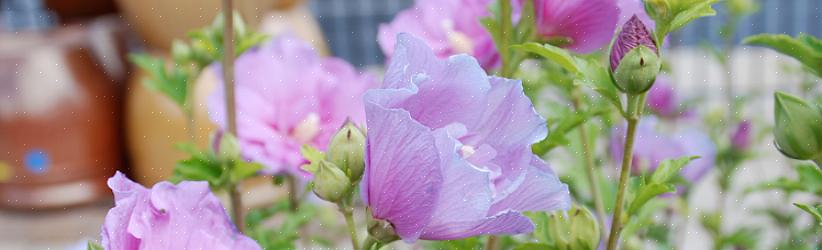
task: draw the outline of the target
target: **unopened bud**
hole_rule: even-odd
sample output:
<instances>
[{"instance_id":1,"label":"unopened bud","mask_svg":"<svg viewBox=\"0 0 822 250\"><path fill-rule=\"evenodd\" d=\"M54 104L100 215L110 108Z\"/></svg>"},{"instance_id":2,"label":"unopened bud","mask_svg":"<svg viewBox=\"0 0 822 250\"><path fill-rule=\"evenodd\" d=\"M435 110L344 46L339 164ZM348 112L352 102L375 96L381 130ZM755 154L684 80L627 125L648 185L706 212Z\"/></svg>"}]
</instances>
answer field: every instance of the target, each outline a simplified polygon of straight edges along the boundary
<instances>
[{"instance_id":1,"label":"unopened bud","mask_svg":"<svg viewBox=\"0 0 822 250\"><path fill-rule=\"evenodd\" d=\"M791 158L802 160L818 160L822 155L822 109L817 105L811 104L797 97L778 91L775 95L775 122L774 135L777 148L785 155Z\"/></svg>"},{"instance_id":2,"label":"unopened bud","mask_svg":"<svg viewBox=\"0 0 822 250\"><path fill-rule=\"evenodd\" d=\"M215 133L211 135L210 141L212 153L216 156L218 160L238 160L240 157L240 147L236 137L229 133L220 130Z\"/></svg>"},{"instance_id":3,"label":"unopened bud","mask_svg":"<svg viewBox=\"0 0 822 250\"><path fill-rule=\"evenodd\" d=\"M640 19L635 14L631 19L624 24L612 47L610 57L610 65L612 76L617 86L622 92L632 94L639 94L648 91L653 84L660 69L661 64L657 51L657 47L651 34Z\"/></svg>"},{"instance_id":4,"label":"unopened bud","mask_svg":"<svg viewBox=\"0 0 822 250\"><path fill-rule=\"evenodd\" d=\"M364 161L365 135L353 122L347 121L332 138L327 150L326 159L335 164L347 175L352 183L359 181L364 171Z\"/></svg>"},{"instance_id":5,"label":"unopened bud","mask_svg":"<svg viewBox=\"0 0 822 250\"><path fill-rule=\"evenodd\" d=\"M554 245L551 249L596 249L599 244L600 240L599 226L596 221L592 213L587 209L581 206L574 204L570 210L566 211L556 211L548 214L549 218L547 232L549 238Z\"/></svg>"},{"instance_id":6,"label":"unopened bud","mask_svg":"<svg viewBox=\"0 0 822 250\"><path fill-rule=\"evenodd\" d=\"M314 173L313 190L315 194L324 200L331 202L338 202L349 193L352 187L348 177L333 163L326 161L320 161L316 173Z\"/></svg>"}]
</instances>

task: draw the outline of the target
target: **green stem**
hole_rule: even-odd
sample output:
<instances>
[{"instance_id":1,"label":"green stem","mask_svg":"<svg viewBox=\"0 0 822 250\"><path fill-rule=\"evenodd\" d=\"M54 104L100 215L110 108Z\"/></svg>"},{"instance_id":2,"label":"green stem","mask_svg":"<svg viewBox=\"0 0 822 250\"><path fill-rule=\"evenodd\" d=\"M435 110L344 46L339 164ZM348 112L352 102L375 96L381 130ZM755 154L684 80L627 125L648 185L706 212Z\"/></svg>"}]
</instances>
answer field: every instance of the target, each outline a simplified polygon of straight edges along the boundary
<instances>
[{"instance_id":1,"label":"green stem","mask_svg":"<svg viewBox=\"0 0 822 250\"><path fill-rule=\"evenodd\" d=\"M501 63L502 67L500 73L502 77L511 77L513 68L509 63L510 57L510 52L509 45L511 34L512 25L511 10L511 4L509 0L500 0L500 28L500 34L501 38L497 46L500 56Z\"/></svg>"},{"instance_id":2,"label":"green stem","mask_svg":"<svg viewBox=\"0 0 822 250\"><path fill-rule=\"evenodd\" d=\"M341 204L339 207L340 207L340 212L344 215L346 222L351 239L352 245L354 250L360 250L359 243L359 239L357 235L355 223L353 219L353 210L350 206L346 206Z\"/></svg>"},{"instance_id":3,"label":"green stem","mask_svg":"<svg viewBox=\"0 0 822 250\"><path fill-rule=\"evenodd\" d=\"M815 159L812 159L813 162L821 169L822 169L822 156L819 157Z\"/></svg>"},{"instance_id":4,"label":"green stem","mask_svg":"<svg viewBox=\"0 0 822 250\"><path fill-rule=\"evenodd\" d=\"M620 234L623 226L622 216L624 204L625 192L630 174L630 170L632 162L636 128L639 121L639 111L641 111L643 106L644 94L638 95L628 94L628 100L627 115L626 119L628 124L626 135L618 189L616 202L614 206L614 211L607 248L609 250L615 250L619 241Z\"/></svg>"},{"instance_id":5,"label":"green stem","mask_svg":"<svg viewBox=\"0 0 822 250\"><path fill-rule=\"evenodd\" d=\"M497 245L498 238L494 235L490 235L487 240L486 247L485 249L488 250L495 250Z\"/></svg>"},{"instance_id":6,"label":"green stem","mask_svg":"<svg viewBox=\"0 0 822 250\"><path fill-rule=\"evenodd\" d=\"M223 32L223 51L224 49L223 58L222 69L225 93L228 132L235 136L237 135L235 102L234 89L234 49L233 14L233 0L223 0L222 11L225 18L225 24ZM242 200L238 187L238 183L230 183L228 186L233 218L236 225L239 231L243 232L245 224L242 214ZM233 168L234 166L228 166Z\"/></svg>"},{"instance_id":7,"label":"green stem","mask_svg":"<svg viewBox=\"0 0 822 250\"><path fill-rule=\"evenodd\" d=\"M600 234L603 239L606 237L605 224L605 217L606 215L602 197L600 193L599 182L596 176L596 168L593 156L590 151L589 139L588 138L587 130L583 124L579 128L580 134L580 139L582 142L582 151L586 166L586 173L589 183L591 191L592 199L595 205L597 221L600 226ZM572 94L573 105L575 110L579 111L581 106L581 100L578 89L576 89Z\"/></svg>"},{"instance_id":8,"label":"green stem","mask_svg":"<svg viewBox=\"0 0 822 250\"><path fill-rule=\"evenodd\" d=\"M291 211L296 211L299 207L300 199L298 195L298 188L297 181L295 177L291 175L286 175L285 178L285 183L286 181L289 203L289 207Z\"/></svg>"},{"instance_id":9,"label":"green stem","mask_svg":"<svg viewBox=\"0 0 822 250\"><path fill-rule=\"evenodd\" d=\"M371 250L375 248L376 246L376 249L379 249L380 245L378 241L374 238L369 235L365 240L362 246L363 246L362 250Z\"/></svg>"}]
</instances>

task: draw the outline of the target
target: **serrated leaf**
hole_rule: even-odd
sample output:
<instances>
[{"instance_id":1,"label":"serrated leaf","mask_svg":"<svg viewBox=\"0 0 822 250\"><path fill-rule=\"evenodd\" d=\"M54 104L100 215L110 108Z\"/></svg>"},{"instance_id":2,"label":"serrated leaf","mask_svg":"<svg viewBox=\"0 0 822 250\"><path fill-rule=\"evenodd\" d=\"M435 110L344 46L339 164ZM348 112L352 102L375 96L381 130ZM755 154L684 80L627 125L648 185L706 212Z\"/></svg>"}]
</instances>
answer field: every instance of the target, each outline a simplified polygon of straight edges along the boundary
<instances>
[{"instance_id":1,"label":"serrated leaf","mask_svg":"<svg viewBox=\"0 0 822 250\"><path fill-rule=\"evenodd\" d=\"M814 217L814 218L818 223L819 226L822 226L822 204L818 205L815 206L815 207L805 204L798 203L794 203L793 205L805 211Z\"/></svg>"},{"instance_id":2,"label":"serrated leaf","mask_svg":"<svg viewBox=\"0 0 822 250\"><path fill-rule=\"evenodd\" d=\"M802 34L797 39L783 34L760 34L746 38L742 43L753 45L768 47L775 50L780 53L793 57L804 65L813 73L822 78L822 45L822 41L811 36Z\"/></svg>"},{"instance_id":3,"label":"serrated leaf","mask_svg":"<svg viewBox=\"0 0 822 250\"><path fill-rule=\"evenodd\" d=\"M682 168L693 160L699 158L698 156L688 156L675 159L667 159L661 162L659 166L655 170L651 177L651 183L665 184L669 182L672 178L678 175Z\"/></svg>"}]
</instances>

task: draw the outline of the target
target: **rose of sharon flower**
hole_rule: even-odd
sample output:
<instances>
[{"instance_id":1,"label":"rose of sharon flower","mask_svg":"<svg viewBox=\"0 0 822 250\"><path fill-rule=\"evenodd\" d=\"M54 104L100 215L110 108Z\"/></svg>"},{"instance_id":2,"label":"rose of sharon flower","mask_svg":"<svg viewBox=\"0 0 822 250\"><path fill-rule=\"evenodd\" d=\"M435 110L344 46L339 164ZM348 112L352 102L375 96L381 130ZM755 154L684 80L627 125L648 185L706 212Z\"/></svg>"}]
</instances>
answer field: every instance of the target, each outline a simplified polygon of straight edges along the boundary
<instances>
[{"instance_id":1,"label":"rose of sharon flower","mask_svg":"<svg viewBox=\"0 0 822 250\"><path fill-rule=\"evenodd\" d=\"M547 135L545 120L536 113L530 101L525 95L520 81L488 76L473 57L465 55L457 55L441 61L423 41L406 34L399 34L394 56L386 73L383 89L369 90L365 96L367 127L366 170L361 188L364 201L371 208L373 218L390 222L396 234L408 243L418 239L435 240L457 239L483 234L512 234L530 232L535 226L520 211L547 211L569 208L570 200L568 187L560 181L547 164L531 152L530 146Z\"/></svg>"},{"instance_id":2,"label":"rose of sharon flower","mask_svg":"<svg viewBox=\"0 0 822 250\"><path fill-rule=\"evenodd\" d=\"M266 167L263 172L267 174L277 174L285 172L306 175L299 167L305 161L300 153L300 147L305 144L324 150L331 137L347 118L361 124L364 120L364 112L362 106L362 93L368 88L376 85L376 81L368 75L360 74L347 62L336 58L322 58L307 44L294 38L287 36L273 39L257 48L248 50L235 61L236 101L238 137L243 158L261 163ZM212 119L225 128L225 116L224 93L221 86L209 98L209 113Z\"/></svg>"},{"instance_id":3,"label":"rose of sharon flower","mask_svg":"<svg viewBox=\"0 0 822 250\"><path fill-rule=\"evenodd\" d=\"M670 78L665 75L661 74L657 76L655 83L654 83L648 92L646 106L653 112L661 117L674 118L682 114L683 112L679 110L680 103L677 97L676 92Z\"/></svg>"},{"instance_id":4,"label":"rose of sharon flower","mask_svg":"<svg viewBox=\"0 0 822 250\"><path fill-rule=\"evenodd\" d=\"M398 13L392 22L388 24L381 24L379 28L378 41L384 53L390 57L393 53L397 35L402 32L410 33L424 40L433 50L436 55L443 58L452 55L463 53L470 54L477 58L482 66L487 69L495 67L499 62L499 56L490 34L479 21L484 17L489 16L488 6L493 0L417 0L414 6Z\"/></svg>"},{"instance_id":5,"label":"rose of sharon flower","mask_svg":"<svg viewBox=\"0 0 822 250\"><path fill-rule=\"evenodd\" d=\"M166 182L157 183L151 190L129 180L122 173L118 172L107 181L114 194L116 206L107 213L102 230L102 245L105 249L114 250L159 249L198 249L229 250L261 249L255 241L238 232L228 218L219 200L211 193L207 182L184 181L177 185Z\"/></svg>"},{"instance_id":6,"label":"rose of sharon flower","mask_svg":"<svg viewBox=\"0 0 822 250\"><path fill-rule=\"evenodd\" d=\"M752 133L751 129L752 125L751 121L747 120L742 120L744 121L739 122L731 135L730 139L732 147L736 150L740 151L744 151L748 149L751 145L752 136L751 133Z\"/></svg>"},{"instance_id":7,"label":"rose of sharon flower","mask_svg":"<svg viewBox=\"0 0 822 250\"><path fill-rule=\"evenodd\" d=\"M613 36L620 15L620 11L616 0L534 0L537 33L545 39L569 39L564 47L579 53L590 53L608 44ZM518 0L520 5L526 0Z\"/></svg>"},{"instance_id":8,"label":"rose of sharon flower","mask_svg":"<svg viewBox=\"0 0 822 250\"><path fill-rule=\"evenodd\" d=\"M632 165L632 171L636 174L647 171L653 171L663 160L691 156L701 157L692 161L682 169L680 173L683 177L691 182L695 182L699 180L713 167L716 154L716 147L708 135L696 129L683 129L671 134L664 134L657 130L658 120L650 115L641 119L637 127ZM612 130L611 143L611 154L614 162L622 162L625 138L625 125L616 127Z\"/></svg>"},{"instance_id":9,"label":"rose of sharon flower","mask_svg":"<svg viewBox=\"0 0 822 250\"><path fill-rule=\"evenodd\" d=\"M618 23L624 23L628 21L632 16L636 15L643 23L647 24L650 29L653 29L655 25L655 21L652 20L645 11L644 4L642 0L618 0L617 4L620 10L620 15Z\"/></svg>"}]
</instances>

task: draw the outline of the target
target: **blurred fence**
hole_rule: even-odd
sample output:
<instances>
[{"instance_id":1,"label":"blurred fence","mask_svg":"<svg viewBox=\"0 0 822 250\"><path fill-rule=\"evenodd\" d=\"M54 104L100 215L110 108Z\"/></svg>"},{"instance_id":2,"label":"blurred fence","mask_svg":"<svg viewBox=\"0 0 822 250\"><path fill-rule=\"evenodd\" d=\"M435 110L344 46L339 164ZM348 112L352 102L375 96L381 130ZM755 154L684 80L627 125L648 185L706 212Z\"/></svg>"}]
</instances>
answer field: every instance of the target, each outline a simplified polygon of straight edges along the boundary
<instances>
[{"instance_id":1,"label":"blurred fence","mask_svg":"<svg viewBox=\"0 0 822 250\"><path fill-rule=\"evenodd\" d=\"M376 41L377 28L380 23L389 22L397 12L413 5L413 0L310 0L310 7L317 17L328 40L334 54L347 60L358 66L384 63L384 58ZM741 39L752 34L765 33L783 33L791 35L795 35L801 32L812 34L818 37L822 36L822 0L760 0L761 8L759 12L742 20L738 26L734 40L737 44ZM701 19L688 26L679 33L674 35L671 43L675 46L682 46L697 45L706 41L717 44L722 40L719 32L724 22L722 6L716 6L721 15L713 17Z\"/></svg>"}]
</instances>

